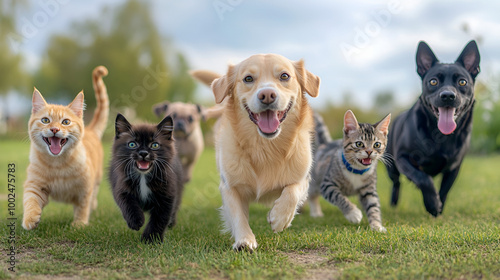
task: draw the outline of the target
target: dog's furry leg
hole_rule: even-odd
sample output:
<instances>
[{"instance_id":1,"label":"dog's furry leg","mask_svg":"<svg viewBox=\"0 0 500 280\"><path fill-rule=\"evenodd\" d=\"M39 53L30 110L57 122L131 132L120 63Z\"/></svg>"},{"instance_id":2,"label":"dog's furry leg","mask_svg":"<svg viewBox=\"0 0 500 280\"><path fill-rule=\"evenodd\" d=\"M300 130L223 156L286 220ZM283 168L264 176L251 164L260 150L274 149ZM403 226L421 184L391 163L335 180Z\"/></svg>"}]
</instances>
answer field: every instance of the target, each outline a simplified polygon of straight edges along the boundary
<instances>
[{"instance_id":1,"label":"dog's furry leg","mask_svg":"<svg viewBox=\"0 0 500 280\"><path fill-rule=\"evenodd\" d=\"M399 170L409 178L422 192L425 206L427 211L431 214L436 217L440 213L442 208L442 204L440 200L436 190L433 182L432 177L421 171L415 168L410 162L408 156L401 156L396 159L396 163Z\"/></svg>"},{"instance_id":2,"label":"dog's furry leg","mask_svg":"<svg viewBox=\"0 0 500 280\"><path fill-rule=\"evenodd\" d=\"M439 192L439 196L442 204L440 214L442 213L447 196L447 195L453 184L455 180L456 179L460 169L461 163L460 163L457 168L454 169L447 172L444 172L443 174L440 191Z\"/></svg>"},{"instance_id":3,"label":"dog's furry leg","mask_svg":"<svg viewBox=\"0 0 500 280\"><path fill-rule=\"evenodd\" d=\"M281 196L276 200L272 209L268 214L268 221L271 225L271 227L275 233L280 232L286 228L290 226L298 208L302 205L307 198L307 194L309 183L307 179L297 184L293 184L285 187L282 192Z\"/></svg>"},{"instance_id":4,"label":"dog's furry leg","mask_svg":"<svg viewBox=\"0 0 500 280\"><path fill-rule=\"evenodd\" d=\"M234 187L227 186L225 183L221 182L220 189L222 197L223 206L221 210L225 225L225 231L230 231L235 241L232 248L237 251L246 249L252 251L257 248L258 245L254 235L249 225L249 202L246 200L241 198L241 196Z\"/></svg>"}]
</instances>

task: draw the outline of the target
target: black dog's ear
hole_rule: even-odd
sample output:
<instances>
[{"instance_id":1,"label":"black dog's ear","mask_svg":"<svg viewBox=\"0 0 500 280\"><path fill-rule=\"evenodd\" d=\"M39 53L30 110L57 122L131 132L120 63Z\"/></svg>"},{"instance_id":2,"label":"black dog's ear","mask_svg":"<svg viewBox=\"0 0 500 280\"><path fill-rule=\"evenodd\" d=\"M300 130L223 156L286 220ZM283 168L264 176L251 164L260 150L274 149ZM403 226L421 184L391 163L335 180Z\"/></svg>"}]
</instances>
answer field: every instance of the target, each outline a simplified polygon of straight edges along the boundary
<instances>
[{"instance_id":1,"label":"black dog's ear","mask_svg":"<svg viewBox=\"0 0 500 280\"><path fill-rule=\"evenodd\" d=\"M164 117L169 105L169 102L167 101L153 105L152 109L153 109L154 114L159 118L160 118Z\"/></svg>"},{"instance_id":2,"label":"black dog's ear","mask_svg":"<svg viewBox=\"0 0 500 280\"><path fill-rule=\"evenodd\" d=\"M480 70L479 64L480 62L480 56L476 42L472 39L465 47L455 62L455 63L463 66L470 74L473 79L479 74Z\"/></svg>"},{"instance_id":3,"label":"black dog's ear","mask_svg":"<svg viewBox=\"0 0 500 280\"><path fill-rule=\"evenodd\" d=\"M118 113L115 122L115 138L119 138L119 135L126 132L130 132L132 127L131 126L131 125L127 120L122 114Z\"/></svg>"},{"instance_id":4,"label":"black dog's ear","mask_svg":"<svg viewBox=\"0 0 500 280\"><path fill-rule=\"evenodd\" d=\"M440 61L436 58L436 57L433 52L430 48L424 41L420 41L417 49L416 58L417 68L417 72L422 79L430 68L436 63Z\"/></svg>"},{"instance_id":5,"label":"black dog's ear","mask_svg":"<svg viewBox=\"0 0 500 280\"><path fill-rule=\"evenodd\" d=\"M173 120L171 116L169 115L168 115L157 125L157 129L159 133L163 135L169 140L173 139L172 138L172 133L174 128L173 125Z\"/></svg>"}]
</instances>

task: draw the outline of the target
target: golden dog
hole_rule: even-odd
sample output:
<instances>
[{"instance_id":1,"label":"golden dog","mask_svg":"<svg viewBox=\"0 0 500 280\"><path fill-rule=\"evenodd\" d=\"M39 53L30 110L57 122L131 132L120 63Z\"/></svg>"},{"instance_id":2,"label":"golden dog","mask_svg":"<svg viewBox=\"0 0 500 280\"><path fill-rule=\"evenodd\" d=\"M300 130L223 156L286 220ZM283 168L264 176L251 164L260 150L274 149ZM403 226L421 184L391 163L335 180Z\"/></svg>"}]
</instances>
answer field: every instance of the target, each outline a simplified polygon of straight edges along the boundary
<instances>
[{"instance_id":1,"label":"golden dog","mask_svg":"<svg viewBox=\"0 0 500 280\"><path fill-rule=\"evenodd\" d=\"M310 170L312 162L311 145L314 127L312 113L305 95L318 96L320 79L305 69L303 61L294 62L276 54L259 54L251 57L234 66L229 66L227 74L213 81L211 85L217 104L223 102L224 109L216 129L216 158L220 176L220 189L223 205L221 210L227 231L231 232L235 242L232 247L236 250L246 249L252 252L258 245L249 224L249 202L256 201L269 204L274 203L267 218L274 232L279 232L290 226L298 207L304 202L307 197Z\"/></svg>"}]
</instances>

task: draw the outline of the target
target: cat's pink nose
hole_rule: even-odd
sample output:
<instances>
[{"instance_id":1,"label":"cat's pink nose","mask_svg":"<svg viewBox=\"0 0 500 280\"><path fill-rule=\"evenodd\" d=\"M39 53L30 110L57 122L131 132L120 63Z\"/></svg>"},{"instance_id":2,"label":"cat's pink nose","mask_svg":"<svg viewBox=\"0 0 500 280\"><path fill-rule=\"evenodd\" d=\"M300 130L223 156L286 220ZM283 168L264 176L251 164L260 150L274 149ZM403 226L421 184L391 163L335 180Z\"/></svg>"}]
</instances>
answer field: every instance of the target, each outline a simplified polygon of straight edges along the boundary
<instances>
[{"instance_id":1,"label":"cat's pink nose","mask_svg":"<svg viewBox=\"0 0 500 280\"><path fill-rule=\"evenodd\" d=\"M373 151L369 150L366 151L366 152L368 156L372 156L371 155Z\"/></svg>"},{"instance_id":2,"label":"cat's pink nose","mask_svg":"<svg viewBox=\"0 0 500 280\"><path fill-rule=\"evenodd\" d=\"M60 129L56 127L50 128L50 129L55 135L59 130L60 132Z\"/></svg>"}]
</instances>

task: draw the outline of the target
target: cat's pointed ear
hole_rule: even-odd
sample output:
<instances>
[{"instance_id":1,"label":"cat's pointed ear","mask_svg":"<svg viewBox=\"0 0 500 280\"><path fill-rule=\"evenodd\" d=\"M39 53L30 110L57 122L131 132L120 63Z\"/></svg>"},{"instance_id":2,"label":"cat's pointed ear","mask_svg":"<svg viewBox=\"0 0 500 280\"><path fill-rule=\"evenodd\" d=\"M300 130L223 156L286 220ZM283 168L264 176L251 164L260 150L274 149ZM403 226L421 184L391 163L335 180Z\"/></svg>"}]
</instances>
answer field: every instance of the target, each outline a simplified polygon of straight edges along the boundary
<instances>
[{"instance_id":1,"label":"cat's pointed ear","mask_svg":"<svg viewBox=\"0 0 500 280\"><path fill-rule=\"evenodd\" d=\"M123 133L130 132L132 127L131 126L131 125L127 120L122 114L118 113L115 122L115 138L119 138L119 136Z\"/></svg>"},{"instance_id":2,"label":"cat's pointed ear","mask_svg":"<svg viewBox=\"0 0 500 280\"><path fill-rule=\"evenodd\" d=\"M351 110L349 110L345 113L344 118L344 134L347 135L352 131L358 130L359 129L359 125L357 120L354 114Z\"/></svg>"},{"instance_id":3,"label":"cat's pointed ear","mask_svg":"<svg viewBox=\"0 0 500 280\"><path fill-rule=\"evenodd\" d=\"M39 91L35 88L34 89L32 100L32 113L36 113L37 112L48 104L46 102L45 100Z\"/></svg>"},{"instance_id":4,"label":"cat's pointed ear","mask_svg":"<svg viewBox=\"0 0 500 280\"><path fill-rule=\"evenodd\" d=\"M80 91L73 101L67 106L79 117L83 117L83 113L85 106L84 100L84 96L83 91Z\"/></svg>"},{"instance_id":5,"label":"cat's pointed ear","mask_svg":"<svg viewBox=\"0 0 500 280\"><path fill-rule=\"evenodd\" d=\"M174 128L173 124L173 120L171 116L169 115L168 114L157 126L158 132L165 136L168 140L171 140L172 139L172 135Z\"/></svg>"},{"instance_id":6,"label":"cat's pointed ear","mask_svg":"<svg viewBox=\"0 0 500 280\"><path fill-rule=\"evenodd\" d=\"M430 47L424 41L420 41L417 50L416 56L417 72L422 79L430 68L436 63L439 62L439 61L434 54Z\"/></svg>"},{"instance_id":7,"label":"cat's pointed ear","mask_svg":"<svg viewBox=\"0 0 500 280\"><path fill-rule=\"evenodd\" d=\"M383 136L387 136L389 128L389 126L391 118L391 114L390 113L380 121L374 125L378 131L382 132L385 135Z\"/></svg>"}]
</instances>

